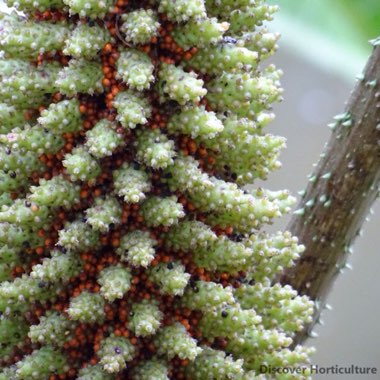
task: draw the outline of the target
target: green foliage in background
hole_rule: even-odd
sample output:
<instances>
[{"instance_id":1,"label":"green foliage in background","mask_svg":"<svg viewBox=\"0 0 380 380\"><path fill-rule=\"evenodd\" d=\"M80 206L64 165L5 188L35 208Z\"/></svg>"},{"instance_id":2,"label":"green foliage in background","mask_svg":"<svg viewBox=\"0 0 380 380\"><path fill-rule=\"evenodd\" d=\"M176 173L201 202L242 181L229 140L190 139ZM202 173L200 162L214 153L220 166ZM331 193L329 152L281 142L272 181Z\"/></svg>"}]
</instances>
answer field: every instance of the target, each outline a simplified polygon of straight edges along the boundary
<instances>
[{"instance_id":1,"label":"green foliage in background","mask_svg":"<svg viewBox=\"0 0 380 380\"><path fill-rule=\"evenodd\" d=\"M380 35L380 0L280 0L275 1L271 0L270 3L277 3L281 8L277 20L276 29L282 30L283 43L292 46L295 50L325 69L334 71L347 79L351 78L361 70L371 50L368 40L373 39Z\"/></svg>"}]
</instances>

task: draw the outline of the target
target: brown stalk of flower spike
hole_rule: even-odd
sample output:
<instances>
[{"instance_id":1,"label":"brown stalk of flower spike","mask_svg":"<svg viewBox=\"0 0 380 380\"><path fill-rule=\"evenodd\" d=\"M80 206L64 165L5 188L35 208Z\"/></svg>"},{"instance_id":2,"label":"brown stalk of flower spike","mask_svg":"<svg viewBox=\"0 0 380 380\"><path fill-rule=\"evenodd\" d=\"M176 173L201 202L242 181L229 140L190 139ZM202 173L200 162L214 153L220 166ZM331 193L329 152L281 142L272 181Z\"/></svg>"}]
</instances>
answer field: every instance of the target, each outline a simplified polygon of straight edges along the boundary
<instances>
[{"instance_id":1,"label":"brown stalk of flower spike","mask_svg":"<svg viewBox=\"0 0 380 380\"><path fill-rule=\"evenodd\" d=\"M364 76L357 84L353 91L346 107L345 113L336 117L337 121L328 144L313 174L310 178L308 186L288 227L292 234L299 237L300 242L306 246L306 250L295 266L286 271L280 281L285 284L289 284L301 293L307 295L316 302L314 321L296 336L295 343L304 341L319 318L329 291L336 277L345 266L350 247L358 233L371 205L379 195L380 167L380 38L374 42L374 49L364 70Z\"/></svg>"}]
</instances>

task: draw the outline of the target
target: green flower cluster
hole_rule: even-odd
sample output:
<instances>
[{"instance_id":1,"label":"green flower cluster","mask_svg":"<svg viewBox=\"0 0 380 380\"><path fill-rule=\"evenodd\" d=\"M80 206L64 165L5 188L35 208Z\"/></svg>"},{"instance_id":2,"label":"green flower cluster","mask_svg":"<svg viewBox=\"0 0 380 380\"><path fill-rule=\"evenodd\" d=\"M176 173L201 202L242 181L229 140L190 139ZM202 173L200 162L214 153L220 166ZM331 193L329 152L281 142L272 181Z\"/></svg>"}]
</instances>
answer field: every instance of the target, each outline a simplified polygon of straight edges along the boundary
<instances>
[{"instance_id":1,"label":"green flower cluster","mask_svg":"<svg viewBox=\"0 0 380 380\"><path fill-rule=\"evenodd\" d=\"M25 13L26 18L14 13L0 16L0 380L50 380L54 379L105 380L129 379L140 380L245 380L264 379L259 366L306 366L314 349L292 345L295 334L311 321L314 303L291 288L276 283L277 276L296 261L304 249L288 231L269 234L259 229L291 210L294 199L287 191L272 191L253 187L243 188L280 167L278 157L285 144L285 139L265 132L265 127L273 118L271 104L281 100L280 73L272 64L264 68L262 61L276 50L277 34L271 33L263 25L277 9L260 0L150 0L141 2L117 0L6 0L7 4ZM300 375L275 374L275 379L308 379L307 371Z\"/></svg>"}]
</instances>

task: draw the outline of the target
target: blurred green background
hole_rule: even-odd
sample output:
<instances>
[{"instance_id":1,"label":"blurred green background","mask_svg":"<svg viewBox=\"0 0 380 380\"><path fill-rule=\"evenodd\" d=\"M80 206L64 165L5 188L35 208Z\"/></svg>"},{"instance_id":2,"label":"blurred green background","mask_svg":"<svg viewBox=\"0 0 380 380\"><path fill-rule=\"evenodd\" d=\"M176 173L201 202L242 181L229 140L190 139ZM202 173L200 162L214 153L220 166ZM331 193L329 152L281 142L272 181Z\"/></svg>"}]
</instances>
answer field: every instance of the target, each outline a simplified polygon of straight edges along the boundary
<instances>
[{"instance_id":1,"label":"blurred green background","mask_svg":"<svg viewBox=\"0 0 380 380\"><path fill-rule=\"evenodd\" d=\"M370 46L362 43L380 35L380 0L270 0L269 3L278 4L281 9L272 25L283 34L287 35L286 43L290 43L297 52L312 60L317 64L336 72L343 76L352 75L352 71L360 70L363 59L370 53ZM345 65L340 65L343 58Z\"/></svg>"},{"instance_id":2,"label":"blurred green background","mask_svg":"<svg viewBox=\"0 0 380 380\"><path fill-rule=\"evenodd\" d=\"M367 38L367 39L376 37L379 33L380 19L380 4L379 0L305 0L301 1L293 0L278 0L269 2L275 4L280 4L282 13L289 15L303 21L306 25L320 29L320 31L328 35L333 34L335 38L340 40L349 47L352 47L355 42Z\"/></svg>"}]
</instances>

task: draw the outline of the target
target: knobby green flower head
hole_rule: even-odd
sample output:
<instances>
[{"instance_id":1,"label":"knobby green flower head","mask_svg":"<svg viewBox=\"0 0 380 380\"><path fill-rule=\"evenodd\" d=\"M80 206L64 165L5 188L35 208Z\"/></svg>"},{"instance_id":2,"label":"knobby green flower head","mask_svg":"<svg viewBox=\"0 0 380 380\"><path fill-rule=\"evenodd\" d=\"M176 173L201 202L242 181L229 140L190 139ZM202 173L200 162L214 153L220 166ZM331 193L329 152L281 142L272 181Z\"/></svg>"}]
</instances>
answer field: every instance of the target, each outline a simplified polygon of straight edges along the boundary
<instances>
[{"instance_id":1,"label":"knobby green flower head","mask_svg":"<svg viewBox=\"0 0 380 380\"><path fill-rule=\"evenodd\" d=\"M268 234L262 228L289 211L295 199L286 191L272 191L255 186L255 179L263 179L280 166L279 156L286 139L266 132L266 125L273 119L272 104L281 100L280 71L263 61L277 49L278 34L270 32L267 25L277 8L260 0L5 0L8 5L23 13L0 14L0 380L242 380L267 379L259 370L262 366L307 368L313 349L293 344L294 335L312 320L313 303L290 287L275 282L278 275L296 261L304 247L287 231ZM301 374L274 374L275 379L309 379L307 369Z\"/></svg>"}]
</instances>

